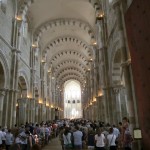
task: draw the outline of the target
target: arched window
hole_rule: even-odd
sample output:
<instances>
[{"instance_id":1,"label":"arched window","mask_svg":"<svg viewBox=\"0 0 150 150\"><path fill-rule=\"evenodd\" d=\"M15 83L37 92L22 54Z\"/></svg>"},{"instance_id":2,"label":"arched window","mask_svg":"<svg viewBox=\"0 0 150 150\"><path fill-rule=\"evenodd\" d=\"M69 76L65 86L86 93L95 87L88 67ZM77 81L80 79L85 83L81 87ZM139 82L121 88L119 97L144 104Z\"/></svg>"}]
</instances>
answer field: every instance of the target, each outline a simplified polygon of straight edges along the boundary
<instances>
[{"instance_id":1,"label":"arched window","mask_svg":"<svg viewBox=\"0 0 150 150\"><path fill-rule=\"evenodd\" d=\"M76 118L81 118L82 116L82 112L81 105L80 100L81 102L81 87L79 82L75 80L70 80L66 82L64 86L64 117L67 118L71 119ZM67 102L65 101L71 101L69 102L65 103Z\"/></svg>"}]
</instances>

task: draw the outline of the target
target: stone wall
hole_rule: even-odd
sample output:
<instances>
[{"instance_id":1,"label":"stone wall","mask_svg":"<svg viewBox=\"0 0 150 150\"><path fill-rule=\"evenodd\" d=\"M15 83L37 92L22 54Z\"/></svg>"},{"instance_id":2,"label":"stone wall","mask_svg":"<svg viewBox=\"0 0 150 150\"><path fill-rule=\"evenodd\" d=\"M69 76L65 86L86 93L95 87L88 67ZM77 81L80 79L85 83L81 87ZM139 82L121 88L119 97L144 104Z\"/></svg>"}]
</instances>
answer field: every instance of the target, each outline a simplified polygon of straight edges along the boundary
<instances>
[{"instance_id":1,"label":"stone wall","mask_svg":"<svg viewBox=\"0 0 150 150\"><path fill-rule=\"evenodd\" d=\"M150 114L149 116L150 104L149 105L150 96L149 92L150 86L150 23L150 8L150 1L148 0L134 0L132 4L128 10L125 16L128 39L129 47L131 55L132 64L133 76L138 104L138 110L140 125L141 130L142 129L143 142L144 148L142 148L146 150L150 149L149 139L150 133Z\"/></svg>"}]
</instances>

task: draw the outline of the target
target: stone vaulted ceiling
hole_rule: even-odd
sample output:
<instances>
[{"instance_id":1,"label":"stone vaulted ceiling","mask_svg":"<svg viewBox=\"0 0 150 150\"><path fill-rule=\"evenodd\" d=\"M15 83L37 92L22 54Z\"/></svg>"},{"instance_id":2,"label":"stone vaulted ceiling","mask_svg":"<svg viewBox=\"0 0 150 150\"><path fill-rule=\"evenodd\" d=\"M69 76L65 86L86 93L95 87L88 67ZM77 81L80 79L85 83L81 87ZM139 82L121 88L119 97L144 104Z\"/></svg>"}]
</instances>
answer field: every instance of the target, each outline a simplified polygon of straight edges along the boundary
<instances>
[{"instance_id":1,"label":"stone vaulted ceiling","mask_svg":"<svg viewBox=\"0 0 150 150\"><path fill-rule=\"evenodd\" d=\"M82 85L85 83L86 73L90 67L89 60L93 59L93 50L91 44L91 40L96 37L95 35L96 31L95 24L95 12L96 0L91 1L89 0L23 0L25 1L20 1L20 5L19 14L23 19L27 18L28 19L33 30L33 44L37 45L41 51L42 57L46 60L48 65L52 67L56 78L60 85L66 81L70 79L74 79L79 81Z\"/></svg>"}]
</instances>

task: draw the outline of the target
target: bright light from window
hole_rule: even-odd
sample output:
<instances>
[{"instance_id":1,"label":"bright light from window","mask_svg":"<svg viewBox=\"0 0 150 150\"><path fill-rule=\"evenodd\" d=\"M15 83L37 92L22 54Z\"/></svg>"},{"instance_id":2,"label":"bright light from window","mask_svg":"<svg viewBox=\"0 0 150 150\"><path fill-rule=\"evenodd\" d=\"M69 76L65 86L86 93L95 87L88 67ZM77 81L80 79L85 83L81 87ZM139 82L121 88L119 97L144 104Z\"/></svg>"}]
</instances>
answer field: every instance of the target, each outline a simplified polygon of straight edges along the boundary
<instances>
[{"instance_id":1,"label":"bright light from window","mask_svg":"<svg viewBox=\"0 0 150 150\"><path fill-rule=\"evenodd\" d=\"M66 82L64 88L65 88L64 91L64 117L67 118L81 118L82 116L81 106L81 86L79 82L74 80L70 80ZM80 103L77 103L78 99L80 102ZM68 103L68 99L71 102L69 103ZM65 103L66 101L67 103Z\"/></svg>"}]
</instances>

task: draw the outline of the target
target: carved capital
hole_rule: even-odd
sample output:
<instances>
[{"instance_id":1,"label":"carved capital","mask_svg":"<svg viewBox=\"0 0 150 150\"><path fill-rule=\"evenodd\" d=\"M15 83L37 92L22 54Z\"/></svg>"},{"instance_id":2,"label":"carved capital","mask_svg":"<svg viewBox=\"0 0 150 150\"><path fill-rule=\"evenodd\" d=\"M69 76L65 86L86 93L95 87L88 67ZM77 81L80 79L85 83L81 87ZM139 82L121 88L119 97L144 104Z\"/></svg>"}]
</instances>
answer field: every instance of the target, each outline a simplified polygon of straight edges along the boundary
<instances>
[{"instance_id":1,"label":"carved capital","mask_svg":"<svg viewBox=\"0 0 150 150\"><path fill-rule=\"evenodd\" d=\"M10 89L4 88L2 89L0 89L0 95L1 95L5 96L6 94L9 90Z\"/></svg>"},{"instance_id":2,"label":"carved capital","mask_svg":"<svg viewBox=\"0 0 150 150\"><path fill-rule=\"evenodd\" d=\"M122 68L127 67L131 65L131 59L129 59L126 61L121 63L121 66Z\"/></svg>"},{"instance_id":3,"label":"carved capital","mask_svg":"<svg viewBox=\"0 0 150 150\"><path fill-rule=\"evenodd\" d=\"M17 100L19 104L26 104L27 102L27 98L22 98Z\"/></svg>"},{"instance_id":4,"label":"carved capital","mask_svg":"<svg viewBox=\"0 0 150 150\"><path fill-rule=\"evenodd\" d=\"M6 92L7 91L0 91L0 96L5 96Z\"/></svg>"},{"instance_id":5,"label":"carved capital","mask_svg":"<svg viewBox=\"0 0 150 150\"><path fill-rule=\"evenodd\" d=\"M13 47L12 52L21 53L21 51L19 49L15 48L14 49Z\"/></svg>"},{"instance_id":6,"label":"carved capital","mask_svg":"<svg viewBox=\"0 0 150 150\"><path fill-rule=\"evenodd\" d=\"M114 94L118 94L120 90L119 88L113 88L113 90Z\"/></svg>"}]
</instances>

